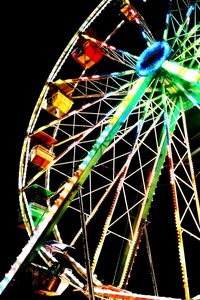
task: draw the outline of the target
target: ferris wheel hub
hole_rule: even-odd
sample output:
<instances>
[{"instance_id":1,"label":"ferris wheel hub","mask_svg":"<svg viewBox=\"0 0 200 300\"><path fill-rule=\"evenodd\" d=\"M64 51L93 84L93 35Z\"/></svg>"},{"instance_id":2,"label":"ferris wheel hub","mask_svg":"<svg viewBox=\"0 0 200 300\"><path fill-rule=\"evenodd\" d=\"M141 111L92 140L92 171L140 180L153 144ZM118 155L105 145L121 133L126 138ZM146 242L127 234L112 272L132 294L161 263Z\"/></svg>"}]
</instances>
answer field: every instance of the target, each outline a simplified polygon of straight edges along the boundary
<instances>
[{"instance_id":1,"label":"ferris wheel hub","mask_svg":"<svg viewBox=\"0 0 200 300\"><path fill-rule=\"evenodd\" d=\"M168 43L164 41L158 41L144 50L141 55L140 55L136 65L136 71L139 76L147 76L156 71L161 67L164 62L169 56L171 52L171 49Z\"/></svg>"}]
</instances>

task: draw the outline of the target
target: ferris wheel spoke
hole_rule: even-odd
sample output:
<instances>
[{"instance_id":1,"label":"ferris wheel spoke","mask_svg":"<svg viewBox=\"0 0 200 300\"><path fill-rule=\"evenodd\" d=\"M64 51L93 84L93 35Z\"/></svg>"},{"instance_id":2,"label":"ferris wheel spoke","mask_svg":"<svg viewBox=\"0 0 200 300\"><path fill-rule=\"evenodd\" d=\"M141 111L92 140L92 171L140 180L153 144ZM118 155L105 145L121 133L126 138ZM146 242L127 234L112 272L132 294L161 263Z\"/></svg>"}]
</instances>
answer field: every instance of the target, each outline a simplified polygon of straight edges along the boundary
<instances>
[{"instance_id":1,"label":"ferris wheel spoke","mask_svg":"<svg viewBox=\"0 0 200 300\"><path fill-rule=\"evenodd\" d=\"M90 104L90 98L101 98L97 101L101 101L103 97L106 99L113 95L113 97L119 93L121 94L127 92L127 90L134 78L135 72L134 70L127 70L129 71L115 72L109 74L88 76L78 78L62 80L64 81L59 81L60 86L63 83L69 84L74 90L72 95L72 99L74 100L83 98L88 99L88 104L93 105L94 100ZM74 89L75 85L77 87Z\"/></svg>"},{"instance_id":2,"label":"ferris wheel spoke","mask_svg":"<svg viewBox=\"0 0 200 300\"><path fill-rule=\"evenodd\" d=\"M111 46L104 42L101 42L95 39L83 34L82 36L87 40L90 40L94 42L101 50L104 54L105 56L109 58L125 65L126 66L130 67L131 69L135 69L136 62L138 57L130 54L128 52L117 49L113 46Z\"/></svg>"}]
</instances>

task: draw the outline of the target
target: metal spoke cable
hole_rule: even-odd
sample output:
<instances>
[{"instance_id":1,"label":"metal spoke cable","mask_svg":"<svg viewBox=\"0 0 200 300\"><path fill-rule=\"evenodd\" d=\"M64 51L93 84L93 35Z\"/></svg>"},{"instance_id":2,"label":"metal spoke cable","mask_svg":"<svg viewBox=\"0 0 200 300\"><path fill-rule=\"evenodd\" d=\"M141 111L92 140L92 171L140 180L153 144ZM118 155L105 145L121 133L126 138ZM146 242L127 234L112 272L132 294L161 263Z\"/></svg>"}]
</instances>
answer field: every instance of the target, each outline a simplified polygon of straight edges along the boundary
<instances>
[{"instance_id":1,"label":"metal spoke cable","mask_svg":"<svg viewBox=\"0 0 200 300\"><path fill-rule=\"evenodd\" d=\"M147 228L145 224L144 229L144 233L145 237L146 245L147 252L150 265L152 281L153 285L154 293L157 297L158 295L158 290L156 278L154 269L152 257L150 245L148 235Z\"/></svg>"}]
</instances>

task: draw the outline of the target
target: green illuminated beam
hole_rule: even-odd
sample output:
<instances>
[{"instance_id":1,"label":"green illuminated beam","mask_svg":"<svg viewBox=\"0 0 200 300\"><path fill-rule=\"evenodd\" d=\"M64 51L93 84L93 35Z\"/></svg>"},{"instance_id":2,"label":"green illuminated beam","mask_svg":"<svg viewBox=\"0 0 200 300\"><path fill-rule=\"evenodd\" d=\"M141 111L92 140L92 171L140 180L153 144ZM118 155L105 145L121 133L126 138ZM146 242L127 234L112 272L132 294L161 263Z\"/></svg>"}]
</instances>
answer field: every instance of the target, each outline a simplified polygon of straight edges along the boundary
<instances>
[{"instance_id":1,"label":"green illuminated beam","mask_svg":"<svg viewBox=\"0 0 200 300\"><path fill-rule=\"evenodd\" d=\"M174 93L178 93L184 95L184 109L187 110L192 107L195 106L199 106L200 104L200 73L198 70L192 69L187 68L182 66L177 63L170 61L165 61L162 66L163 69L168 72L168 80L170 81L170 85L173 89L174 86Z\"/></svg>"},{"instance_id":2,"label":"green illuminated beam","mask_svg":"<svg viewBox=\"0 0 200 300\"><path fill-rule=\"evenodd\" d=\"M199 71L194 69L190 69L179 64L175 62L166 60L163 64L162 67L164 69L168 72L174 75L183 80L197 85L198 86L200 90L200 73Z\"/></svg>"}]
</instances>

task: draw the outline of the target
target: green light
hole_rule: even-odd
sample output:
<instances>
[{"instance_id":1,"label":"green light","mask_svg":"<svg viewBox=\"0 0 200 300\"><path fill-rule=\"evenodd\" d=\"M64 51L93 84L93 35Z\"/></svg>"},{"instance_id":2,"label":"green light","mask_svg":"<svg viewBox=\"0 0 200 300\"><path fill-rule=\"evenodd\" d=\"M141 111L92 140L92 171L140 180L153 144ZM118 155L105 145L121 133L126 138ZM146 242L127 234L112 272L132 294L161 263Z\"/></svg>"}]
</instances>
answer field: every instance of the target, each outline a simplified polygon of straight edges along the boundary
<instances>
[{"instance_id":1,"label":"green light","mask_svg":"<svg viewBox=\"0 0 200 300\"><path fill-rule=\"evenodd\" d=\"M200 75L199 71L198 71L194 69L190 69L182 66L177 63L170 61L165 61L162 66L162 68L163 68L169 72L176 75L182 79L189 82L193 82L200 83Z\"/></svg>"}]
</instances>

